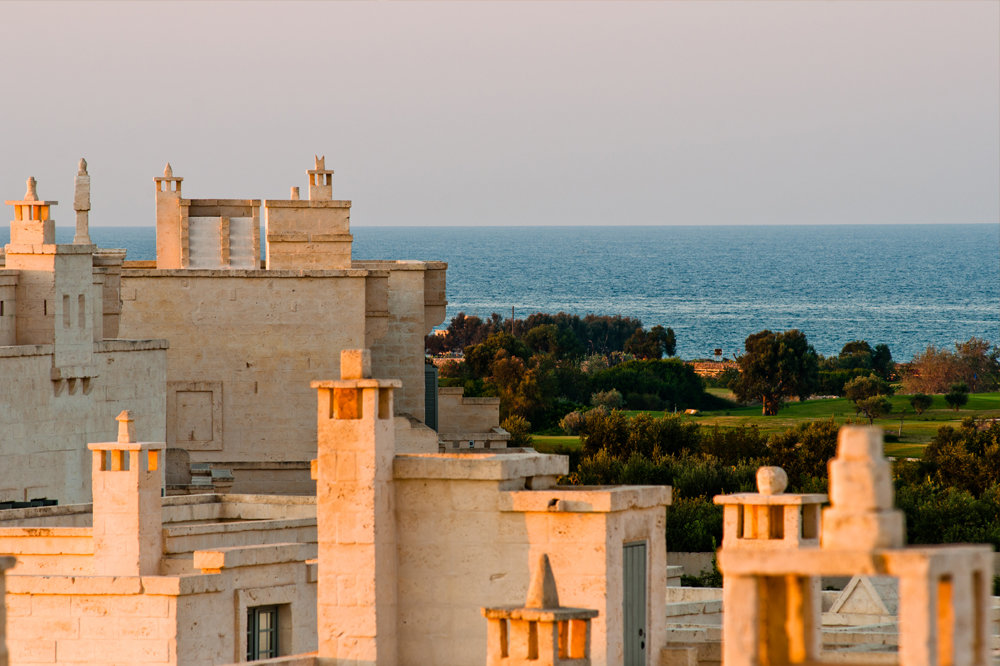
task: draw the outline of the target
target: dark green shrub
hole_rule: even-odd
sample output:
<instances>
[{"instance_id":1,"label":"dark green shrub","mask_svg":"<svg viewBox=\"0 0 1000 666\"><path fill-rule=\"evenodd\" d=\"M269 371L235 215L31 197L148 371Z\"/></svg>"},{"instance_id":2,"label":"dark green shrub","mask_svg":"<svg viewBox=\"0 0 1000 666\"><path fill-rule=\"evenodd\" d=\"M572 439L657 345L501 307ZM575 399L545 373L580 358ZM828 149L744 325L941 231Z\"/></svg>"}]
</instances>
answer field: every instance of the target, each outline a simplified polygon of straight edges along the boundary
<instances>
[{"instance_id":1,"label":"dark green shrub","mask_svg":"<svg viewBox=\"0 0 1000 666\"><path fill-rule=\"evenodd\" d=\"M668 551L679 552L713 552L722 539L722 507L713 504L711 499L676 497L668 509L666 538Z\"/></svg>"}]
</instances>

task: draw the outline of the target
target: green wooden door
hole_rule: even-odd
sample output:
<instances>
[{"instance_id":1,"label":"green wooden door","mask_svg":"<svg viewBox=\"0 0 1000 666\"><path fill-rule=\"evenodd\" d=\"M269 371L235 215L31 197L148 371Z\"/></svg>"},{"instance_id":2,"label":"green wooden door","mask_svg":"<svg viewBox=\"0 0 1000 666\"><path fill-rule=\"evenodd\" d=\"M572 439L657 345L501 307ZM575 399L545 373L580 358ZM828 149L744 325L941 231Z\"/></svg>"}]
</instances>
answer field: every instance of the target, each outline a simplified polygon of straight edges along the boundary
<instances>
[{"instance_id":1,"label":"green wooden door","mask_svg":"<svg viewBox=\"0 0 1000 666\"><path fill-rule=\"evenodd\" d=\"M623 575L624 587L623 602L624 624L624 666L646 666L646 657L647 619L646 614L647 586L646 581L647 545L644 541L623 544Z\"/></svg>"}]
</instances>

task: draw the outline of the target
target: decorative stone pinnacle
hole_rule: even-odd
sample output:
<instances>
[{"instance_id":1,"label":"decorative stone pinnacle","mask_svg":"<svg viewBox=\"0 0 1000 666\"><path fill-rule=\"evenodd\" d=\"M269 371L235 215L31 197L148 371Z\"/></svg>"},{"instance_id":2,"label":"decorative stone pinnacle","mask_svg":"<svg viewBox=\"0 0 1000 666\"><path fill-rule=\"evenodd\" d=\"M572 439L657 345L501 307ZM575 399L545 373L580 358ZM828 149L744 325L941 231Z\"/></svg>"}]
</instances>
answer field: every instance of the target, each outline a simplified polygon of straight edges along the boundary
<instances>
[{"instance_id":1,"label":"decorative stone pinnacle","mask_svg":"<svg viewBox=\"0 0 1000 666\"><path fill-rule=\"evenodd\" d=\"M172 168L169 162L167 162L163 172L164 177L167 178L171 178L173 177L173 173Z\"/></svg>"},{"instance_id":2,"label":"decorative stone pinnacle","mask_svg":"<svg viewBox=\"0 0 1000 666\"><path fill-rule=\"evenodd\" d=\"M537 566L533 569L525 606L529 608L550 609L560 608L557 589L547 553L540 556Z\"/></svg>"},{"instance_id":3,"label":"decorative stone pinnacle","mask_svg":"<svg viewBox=\"0 0 1000 666\"><path fill-rule=\"evenodd\" d=\"M37 201L38 199L36 188L36 179L32 176L27 179L27 189L24 198L25 201Z\"/></svg>"},{"instance_id":4,"label":"decorative stone pinnacle","mask_svg":"<svg viewBox=\"0 0 1000 666\"><path fill-rule=\"evenodd\" d=\"M296 186L292 186L290 192L290 200L300 200L300 188Z\"/></svg>"},{"instance_id":5,"label":"decorative stone pinnacle","mask_svg":"<svg viewBox=\"0 0 1000 666\"><path fill-rule=\"evenodd\" d=\"M79 162L78 169L78 175L88 175L87 167L87 163L85 158L81 158Z\"/></svg>"},{"instance_id":6,"label":"decorative stone pinnacle","mask_svg":"<svg viewBox=\"0 0 1000 666\"><path fill-rule=\"evenodd\" d=\"M134 422L128 410L123 410L116 418L119 424L117 441L120 443L129 443L134 442Z\"/></svg>"},{"instance_id":7,"label":"decorative stone pinnacle","mask_svg":"<svg viewBox=\"0 0 1000 666\"><path fill-rule=\"evenodd\" d=\"M759 493L763 495L774 495L783 493L787 487L788 481L787 474L781 467L771 466L763 466L758 469L756 476L756 480Z\"/></svg>"},{"instance_id":8,"label":"decorative stone pinnacle","mask_svg":"<svg viewBox=\"0 0 1000 666\"><path fill-rule=\"evenodd\" d=\"M314 155L315 161L315 166L314 170L325 170L325 155L321 157Z\"/></svg>"}]
</instances>

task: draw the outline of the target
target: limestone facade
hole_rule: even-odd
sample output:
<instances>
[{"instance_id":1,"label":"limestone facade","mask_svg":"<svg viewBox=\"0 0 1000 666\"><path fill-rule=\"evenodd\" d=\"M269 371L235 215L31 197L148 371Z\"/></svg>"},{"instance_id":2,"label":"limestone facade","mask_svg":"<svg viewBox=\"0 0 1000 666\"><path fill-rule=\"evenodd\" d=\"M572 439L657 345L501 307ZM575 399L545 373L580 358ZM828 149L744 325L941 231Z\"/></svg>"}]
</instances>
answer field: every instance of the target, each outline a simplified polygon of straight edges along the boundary
<instances>
[{"instance_id":1,"label":"limestone facade","mask_svg":"<svg viewBox=\"0 0 1000 666\"><path fill-rule=\"evenodd\" d=\"M182 181L169 166L156 180L157 262L126 262L122 274L122 335L167 337L166 440L168 449L185 449L191 462L230 469L235 477L233 492L312 493L308 462L314 455L317 432L309 381L317 377L338 377L341 349L370 348L375 373L402 379L395 401L396 414L414 420L413 427L424 420L423 336L445 318L445 263L414 261L357 261L351 257L350 202L332 199L332 173L319 156L309 173L309 199L269 200L183 199ZM261 208L263 212L265 263L259 261ZM241 259L248 251L255 260Z\"/></svg>"},{"instance_id":2,"label":"limestone facade","mask_svg":"<svg viewBox=\"0 0 1000 666\"><path fill-rule=\"evenodd\" d=\"M9 664L217 664L247 659L248 627L256 609L267 608L276 617L275 655L316 649L316 537L315 504L311 498L290 498L202 495L161 499L158 469L164 442L136 443L130 415L122 413L118 440L92 445L94 502L91 507L50 507L62 523L91 523L64 527L33 526L30 518L17 527L0 523L0 551L15 554L16 563L7 576L6 600Z\"/></svg>"},{"instance_id":3,"label":"limestone facade","mask_svg":"<svg viewBox=\"0 0 1000 666\"><path fill-rule=\"evenodd\" d=\"M510 434L498 426L500 399L495 397L465 397L463 387L439 387L438 392L438 431L442 451L458 449L505 449L510 438Z\"/></svg>"},{"instance_id":4,"label":"limestone facade","mask_svg":"<svg viewBox=\"0 0 1000 666\"><path fill-rule=\"evenodd\" d=\"M399 453L393 399L401 381L372 379L371 353L347 350L340 357L341 380L315 381L318 456L314 465L318 498L201 495L161 498L159 471L164 443L134 442L139 426L128 412L118 415L118 437L91 446L93 506L14 510L16 525L0 514L0 550L18 558L6 581L11 664L118 663L220 664L246 659L248 608L277 607L278 657L317 651L300 663L456 664L483 663L488 630L479 609L517 604L525 598L533 563L545 554L560 584L558 595L570 606L588 609L585 617L558 617L557 622L593 619L586 633L567 624L568 654L589 643L590 664L622 664L625 638L624 548L641 542L646 556L633 612L642 616L644 663L651 663L663 642L666 582L665 508L670 501L669 487L562 488L554 484L567 470L566 458L523 451L509 454Z\"/></svg>"},{"instance_id":5,"label":"limestone facade","mask_svg":"<svg viewBox=\"0 0 1000 666\"><path fill-rule=\"evenodd\" d=\"M421 664L452 665L483 663L488 631L479 608L513 605L524 599L533 562L546 553L560 586L559 595L567 604L597 612L589 632L591 662L602 665L623 663L625 637L623 563L625 546L642 543L647 558L640 582L641 596L633 611L643 617L643 663L650 663L663 644L666 589L665 507L670 501L669 487L556 488L556 478L568 470L565 457L532 453L398 453L390 409L397 382L369 378L370 355L345 351L341 380L313 382L318 393L319 457L315 466L319 534L318 655L295 663Z\"/></svg>"},{"instance_id":6,"label":"limestone facade","mask_svg":"<svg viewBox=\"0 0 1000 666\"><path fill-rule=\"evenodd\" d=\"M144 439L163 439L167 342L159 336L138 340L118 339L119 283L124 251L101 251L89 242L87 215L89 211L89 176L81 160L74 204L78 217L76 241L72 244L57 244L51 210L58 202L39 200L33 177L23 200L7 201L14 209L10 242L5 248L0 276L0 375L8 379L0 385L0 502L46 497L65 502L82 502L90 497L89 455L86 443L112 437L114 416L127 407L141 420Z\"/></svg>"}]
</instances>

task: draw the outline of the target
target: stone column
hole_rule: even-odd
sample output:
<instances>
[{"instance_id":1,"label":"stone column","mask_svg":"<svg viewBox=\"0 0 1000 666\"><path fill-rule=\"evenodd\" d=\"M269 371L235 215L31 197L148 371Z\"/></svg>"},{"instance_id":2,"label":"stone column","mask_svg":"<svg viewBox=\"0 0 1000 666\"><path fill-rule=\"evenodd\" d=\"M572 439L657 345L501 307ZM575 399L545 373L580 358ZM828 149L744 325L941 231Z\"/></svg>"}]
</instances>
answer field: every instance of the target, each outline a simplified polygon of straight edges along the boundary
<instances>
[{"instance_id":1,"label":"stone column","mask_svg":"<svg viewBox=\"0 0 1000 666\"><path fill-rule=\"evenodd\" d=\"M162 519L160 459L166 443L134 442L134 423L127 410L118 414L119 429L117 442L93 443L87 445L93 453L92 477L93 497L93 529L95 574L105 576L129 576L158 575L162 551Z\"/></svg>"},{"instance_id":2,"label":"stone column","mask_svg":"<svg viewBox=\"0 0 1000 666\"><path fill-rule=\"evenodd\" d=\"M397 573L394 501L392 469L395 450L392 392L402 384L397 380L372 380L369 350L344 350L341 354L341 381L312 381L318 393L317 513L319 553L317 601L318 656L354 664L392 664L397 662Z\"/></svg>"},{"instance_id":3,"label":"stone column","mask_svg":"<svg viewBox=\"0 0 1000 666\"><path fill-rule=\"evenodd\" d=\"M82 157L79 163L78 172L75 178L74 209L76 213L76 229L73 244L92 244L89 235L89 212L91 208L90 195L90 178L87 168L87 162Z\"/></svg>"}]
</instances>

